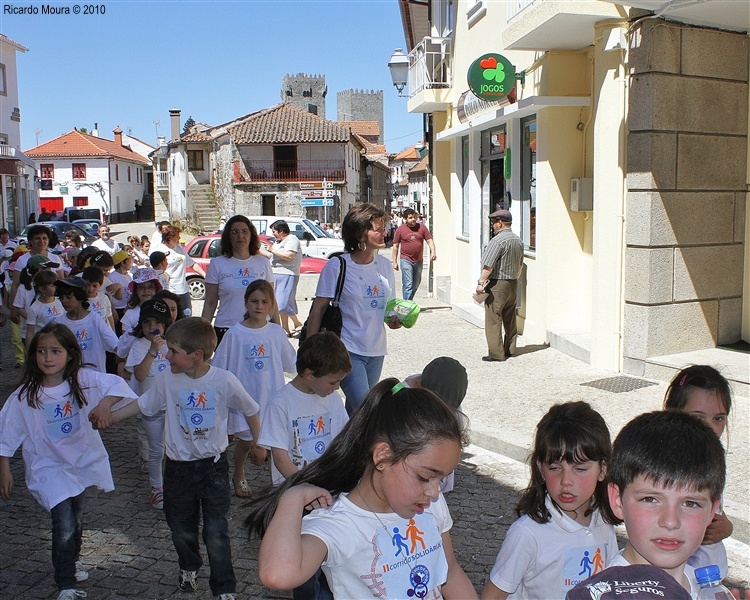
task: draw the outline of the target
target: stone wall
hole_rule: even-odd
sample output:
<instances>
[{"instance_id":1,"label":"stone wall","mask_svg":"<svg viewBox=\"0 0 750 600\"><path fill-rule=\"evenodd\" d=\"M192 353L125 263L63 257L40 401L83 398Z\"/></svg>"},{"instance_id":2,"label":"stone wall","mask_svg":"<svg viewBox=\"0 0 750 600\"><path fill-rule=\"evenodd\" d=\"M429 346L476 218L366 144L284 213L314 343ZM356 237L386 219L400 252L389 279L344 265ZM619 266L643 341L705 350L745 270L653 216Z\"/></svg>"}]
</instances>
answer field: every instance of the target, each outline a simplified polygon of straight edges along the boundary
<instances>
[{"instance_id":1,"label":"stone wall","mask_svg":"<svg viewBox=\"0 0 750 600\"><path fill-rule=\"evenodd\" d=\"M630 77L627 162L624 353L626 370L637 374L645 358L732 343L740 340L741 332L744 261L748 125L748 37L739 34L672 23L659 19L647 19L633 27L629 50Z\"/></svg>"},{"instance_id":2,"label":"stone wall","mask_svg":"<svg viewBox=\"0 0 750 600\"><path fill-rule=\"evenodd\" d=\"M383 144L384 137L383 94L383 90L355 90L351 89L337 92L337 121L377 121L379 125L379 134L378 143Z\"/></svg>"},{"instance_id":3,"label":"stone wall","mask_svg":"<svg viewBox=\"0 0 750 600\"><path fill-rule=\"evenodd\" d=\"M282 102L288 103L305 111L312 112L326 119L326 113L325 100L327 93L327 87L325 81L325 75L310 75L301 73L294 75L286 74L282 80L281 97ZM310 110L311 105L315 107L315 110Z\"/></svg>"}]
</instances>

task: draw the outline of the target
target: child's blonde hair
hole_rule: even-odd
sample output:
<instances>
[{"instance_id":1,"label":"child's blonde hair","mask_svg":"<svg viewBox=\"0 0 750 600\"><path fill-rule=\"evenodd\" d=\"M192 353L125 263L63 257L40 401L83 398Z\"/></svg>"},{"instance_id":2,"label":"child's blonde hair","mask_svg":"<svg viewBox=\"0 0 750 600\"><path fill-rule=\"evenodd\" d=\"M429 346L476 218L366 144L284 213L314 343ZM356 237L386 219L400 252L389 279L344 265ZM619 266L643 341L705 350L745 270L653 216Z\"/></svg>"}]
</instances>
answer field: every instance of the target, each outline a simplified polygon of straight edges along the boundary
<instances>
[{"instance_id":1,"label":"child's blonde hair","mask_svg":"<svg viewBox=\"0 0 750 600\"><path fill-rule=\"evenodd\" d=\"M200 317L188 317L177 321L169 327L166 333L167 342L171 342L179 345L188 355L196 350L202 350L204 361L210 359L217 345L217 337L213 327L210 322Z\"/></svg>"},{"instance_id":2,"label":"child's blonde hair","mask_svg":"<svg viewBox=\"0 0 750 600\"><path fill-rule=\"evenodd\" d=\"M32 279L32 283L36 292L39 293L40 288L46 285L53 285L56 280L58 279L56 273L50 270L43 269L36 273Z\"/></svg>"}]
</instances>

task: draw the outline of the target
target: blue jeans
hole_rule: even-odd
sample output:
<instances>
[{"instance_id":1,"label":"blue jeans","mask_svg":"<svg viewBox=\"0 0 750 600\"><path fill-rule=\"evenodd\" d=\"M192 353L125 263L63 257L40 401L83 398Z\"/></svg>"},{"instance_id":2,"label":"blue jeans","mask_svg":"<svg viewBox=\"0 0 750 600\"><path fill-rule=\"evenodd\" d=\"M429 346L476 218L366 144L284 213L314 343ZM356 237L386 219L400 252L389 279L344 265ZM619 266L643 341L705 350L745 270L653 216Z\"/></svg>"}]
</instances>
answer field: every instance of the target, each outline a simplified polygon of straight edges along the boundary
<instances>
[{"instance_id":1,"label":"blue jeans","mask_svg":"<svg viewBox=\"0 0 750 600\"><path fill-rule=\"evenodd\" d=\"M75 562L79 558L82 540L83 524L82 518L85 500L85 491L80 494L62 501L51 509L52 529L52 559L54 570L54 578L59 590L76 589Z\"/></svg>"},{"instance_id":2,"label":"blue jeans","mask_svg":"<svg viewBox=\"0 0 750 600\"><path fill-rule=\"evenodd\" d=\"M413 263L407 259L401 257L400 262L400 267L402 274L402 295L404 299L412 300L421 282L423 266L422 262Z\"/></svg>"},{"instance_id":3,"label":"blue jeans","mask_svg":"<svg viewBox=\"0 0 750 600\"><path fill-rule=\"evenodd\" d=\"M360 405L371 388L379 381L382 370L384 360L384 356L367 357L350 352L350 358L352 365L352 370L341 382L341 388L346 397L345 405L347 412L350 416Z\"/></svg>"},{"instance_id":4,"label":"blue jeans","mask_svg":"<svg viewBox=\"0 0 750 600\"><path fill-rule=\"evenodd\" d=\"M293 600L335 600L328 584L327 579L320 567L313 576L308 581L293 589Z\"/></svg>"},{"instance_id":5,"label":"blue jeans","mask_svg":"<svg viewBox=\"0 0 750 600\"><path fill-rule=\"evenodd\" d=\"M203 518L203 538L210 564L209 586L214 596L226 593L234 593L236 589L236 580L232 565L231 547L226 516L230 505L228 478L228 464L226 453L216 462L211 458L193 461L173 461L167 457L164 478L164 511L167 523L172 533L172 540L178 555L179 568L184 570L197 571L202 565L198 538L201 513Z\"/></svg>"}]
</instances>

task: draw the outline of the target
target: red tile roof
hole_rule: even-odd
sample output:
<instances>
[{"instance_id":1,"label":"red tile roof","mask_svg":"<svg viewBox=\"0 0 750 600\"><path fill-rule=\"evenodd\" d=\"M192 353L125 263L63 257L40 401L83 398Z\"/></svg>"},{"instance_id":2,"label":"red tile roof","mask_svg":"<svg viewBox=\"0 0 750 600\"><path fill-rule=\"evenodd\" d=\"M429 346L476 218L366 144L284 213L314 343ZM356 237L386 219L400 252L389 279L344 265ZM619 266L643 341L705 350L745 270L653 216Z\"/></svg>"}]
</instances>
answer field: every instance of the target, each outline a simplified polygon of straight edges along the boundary
<instances>
[{"instance_id":1,"label":"red tile roof","mask_svg":"<svg viewBox=\"0 0 750 600\"><path fill-rule=\"evenodd\" d=\"M399 153L395 156L394 160L419 160L420 158L418 153L416 149L416 144L408 148Z\"/></svg>"},{"instance_id":2,"label":"red tile roof","mask_svg":"<svg viewBox=\"0 0 750 600\"><path fill-rule=\"evenodd\" d=\"M370 156L378 156L386 154L386 150L384 145L380 144L376 144L372 142L366 138L356 133L353 133L354 138L362 145L365 150L365 155Z\"/></svg>"},{"instance_id":3,"label":"red tile roof","mask_svg":"<svg viewBox=\"0 0 750 600\"><path fill-rule=\"evenodd\" d=\"M325 142L349 142L351 138L351 133L349 128L339 123L328 120L288 104L284 103L270 108L251 116L236 126L229 129L230 134L236 144L271 144Z\"/></svg>"},{"instance_id":4,"label":"red tile roof","mask_svg":"<svg viewBox=\"0 0 750 600\"><path fill-rule=\"evenodd\" d=\"M149 161L129 148L119 145L112 141L87 134L74 130L29 150L25 151L26 155L36 159L53 158L102 157L106 158L113 157L145 165L150 165Z\"/></svg>"},{"instance_id":5,"label":"red tile roof","mask_svg":"<svg viewBox=\"0 0 750 600\"><path fill-rule=\"evenodd\" d=\"M429 158L427 155L424 157L407 172L410 174L414 174L426 171L429 165Z\"/></svg>"},{"instance_id":6,"label":"red tile roof","mask_svg":"<svg viewBox=\"0 0 750 600\"><path fill-rule=\"evenodd\" d=\"M379 125L378 121L339 121L339 124L349 127L353 133L363 136L379 136Z\"/></svg>"}]
</instances>

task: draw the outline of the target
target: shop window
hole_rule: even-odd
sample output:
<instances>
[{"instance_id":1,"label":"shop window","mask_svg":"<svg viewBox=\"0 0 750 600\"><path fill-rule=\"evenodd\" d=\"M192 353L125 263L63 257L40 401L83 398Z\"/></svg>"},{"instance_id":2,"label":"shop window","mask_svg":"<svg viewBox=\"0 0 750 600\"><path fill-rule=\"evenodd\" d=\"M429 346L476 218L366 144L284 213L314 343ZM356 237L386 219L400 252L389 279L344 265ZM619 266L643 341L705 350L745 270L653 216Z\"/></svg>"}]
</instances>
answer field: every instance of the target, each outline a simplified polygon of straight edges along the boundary
<instances>
[{"instance_id":1,"label":"shop window","mask_svg":"<svg viewBox=\"0 0 750 600\"><path fill-rule=\"evenodd\" d=\"M536 163L537 141L537 128L536 115L521 120L521 174L521 214L520 233L526 250L534 250L536 246Z\"/></svg>"},{"instance_id":2,"label":"shop window","mask_svg":"<svg viewBox=\"0 0 750 600\"><path fill-rule=\"evenodd\" d=\"M462 197L462 226L461 228L462 236L469 237L469 206L470 200L469 187L470 151L469 136L463 136L461 139L461 175Z\"/></svg>"},{"instance_id":3,"label":"shop window","mask_svg":"<svg viewBox=\"0 0 750 600\"><path fill-rule=\"evenodd\" d=\"M88 206L88 197L73 197L73 206L75 207Z\"/></svg>"},{"instance_id":4,"label":"shop window","mask_svg":"<svg viewBox=\"0 0 750 600\"><path fill-rule=\"evenodd\" d=\"M202 150L187 150L188 160L188 169L192 171L200 170L204 170L203 158L203 154Z\"/></svg>"},{"instance_id":5,"label":"shop window","mask_svg":"<svg viewBox=\"0 0 750 600\"><path fill-rule=\"evenodd\" d=\"M54 164L40 164L40 179L54 179Z\"/></svg>"},{"instance_id":6,"label":"shop window","mask_svg":"<svg viewBox=\"0 0 750 600\"><path fill-rule=\"evenodd\" d=\"M86 179L86 163L73 163L72 166L73 179Z\"/></svg>"}]
</instances>

